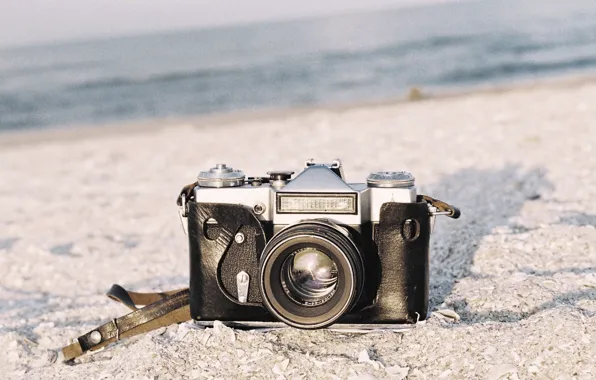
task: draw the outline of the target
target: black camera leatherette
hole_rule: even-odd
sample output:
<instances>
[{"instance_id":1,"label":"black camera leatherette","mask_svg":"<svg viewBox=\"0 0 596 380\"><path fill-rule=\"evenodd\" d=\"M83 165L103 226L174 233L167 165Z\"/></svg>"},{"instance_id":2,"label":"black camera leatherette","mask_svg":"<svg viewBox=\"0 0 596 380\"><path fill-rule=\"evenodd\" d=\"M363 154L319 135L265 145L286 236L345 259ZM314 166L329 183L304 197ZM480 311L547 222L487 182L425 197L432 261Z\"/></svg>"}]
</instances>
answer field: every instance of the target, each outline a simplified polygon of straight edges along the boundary
<instances>
[{"instance_id":1,"label":"black camera leatherette","mask_svg":"<svg viewBox=\"0 0 596 380\"><path fill-rule=\"evenodd\" d=\"M188 204L189 211L188 220L190 259L190 308L192 318L203 320L219 320L270 321L271 317L262 306L252 306L232 301L229 296L237 296L230 288L235 288L236 274L241 270L247 271L251 277L249 290L251 297L258 293L258 284L258 278L255 271L259 269L257 255L261 252L265 244L264 232L259 221L248 207L242 205L207 203L197 203L191 200ZM211 218L217 220L219 232L214 240L206 238L204 226L206 221ZM239 244L234 241L235 234L241 231L245 234L245 243ZM224 292L233 293L227 297ZM227 279L220 281L223 276Z\"/></svg>"},{"instance_id":2,"label":"black camera leatherette","mask_svg":"<svg viewBox=\"0 0 596 380\"><path fill-rule=\"evenodd\" d=\"M377 239L378 250L381 263L381 281L378 291L376 304L371 311L371 322L381 323L398 322L404 322L413 323L417 321L426 319L428 308L430 219L428 207L425 202L411 203L397 203L389 202L383 204L381 208Z\"/></svg>"},{"instance_id":3,"label":"black camera leatherette","mask_svg":"<svg viewBox=\"0 0 596 380\"><path fill-rule=\"evenodd\" d=\"M233 238L229 247L225 252L221 260L219 268L219 279L221 284L224 289L234 300L238 299L236 276L240 271L244 271L248 274L250 279L248 297L248 302L262 304L262 298L259 286L259 263L258 258L264 247L264 239L262 239L262 231L254 226L242 225L239 232L243 234L245 238L244 242L238 244Z\"/></svg>"}]
</instances>

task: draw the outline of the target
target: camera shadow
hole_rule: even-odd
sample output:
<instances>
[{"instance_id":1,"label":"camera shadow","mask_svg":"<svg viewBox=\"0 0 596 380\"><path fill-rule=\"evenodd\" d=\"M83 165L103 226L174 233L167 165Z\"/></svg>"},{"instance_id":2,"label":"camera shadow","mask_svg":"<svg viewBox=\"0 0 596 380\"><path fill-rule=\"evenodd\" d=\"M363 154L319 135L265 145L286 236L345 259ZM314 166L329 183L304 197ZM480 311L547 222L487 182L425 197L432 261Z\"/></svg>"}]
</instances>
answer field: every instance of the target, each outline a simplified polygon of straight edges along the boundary
<instances>
[{"instance_id":1,"label":"camera shadow","mask_svg":"<svg viewBox=\"0 0 596 380\"><path fill-rule=\"evenodd\" d=\"M553 190L553 186L545 177L546 172L543 168L525 169L518 165L510 164L500 169L483 169L467 168L446 176L428 188L423 190L460 208L462 215L460 219L455 221L439 217L431 240L430 295L430 306L432 311L446 301L453 292L455 284L464 278L472 275L471 270L479 245L484 237L491 234L496 227L509 225L517 233L529 231L526 227L514 225L510 219L520 214L524 204L538 200L545 191Z\"/></svg>"},{"instance_id":2,"label":"camera shadow","mask_svg":"<svg viewBox=\"0 0 596 380\"><path fill-rule=\"evenodd\" d=\"M588 214L583 212L573 212L575 213L570 213L560 218L558 222L561 224L579 226L596 226L596 215L592 214Z\"/></svg>"}]
</instances>

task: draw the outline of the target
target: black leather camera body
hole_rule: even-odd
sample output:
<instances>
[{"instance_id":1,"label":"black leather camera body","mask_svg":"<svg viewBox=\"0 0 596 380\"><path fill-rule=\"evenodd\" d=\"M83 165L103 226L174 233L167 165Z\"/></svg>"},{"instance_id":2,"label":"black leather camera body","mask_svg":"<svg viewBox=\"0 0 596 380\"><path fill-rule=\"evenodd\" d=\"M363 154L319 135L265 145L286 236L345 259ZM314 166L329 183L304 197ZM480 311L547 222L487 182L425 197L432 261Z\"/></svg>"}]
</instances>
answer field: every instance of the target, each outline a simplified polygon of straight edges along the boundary
<instances>
[{"instance_id":1,"label":"black leather camera body","mask_svg":"<svg viewBox=\"0 0 596 380\"><path fill-rule=\"evenodd\" d=\"M294 327L306 329L323 328L337 323L368 324L414 323L427 318L429 295L429 241L436 214L459 218L457 208L427 196L416 194L413 175L406 172L380 172L371 174L365 183L345 183L341 164L338 159L329 164L318 164L309 159L300 174L291 180L292 172L269 172L267 177L245 177L243 173L220 164L208 171L201 172L195 186L187 191L181 203L183 215L187 217L190 252L190 311L192 318L199 321L266 322L280 321Z\"/></svg>"}]
</instances>

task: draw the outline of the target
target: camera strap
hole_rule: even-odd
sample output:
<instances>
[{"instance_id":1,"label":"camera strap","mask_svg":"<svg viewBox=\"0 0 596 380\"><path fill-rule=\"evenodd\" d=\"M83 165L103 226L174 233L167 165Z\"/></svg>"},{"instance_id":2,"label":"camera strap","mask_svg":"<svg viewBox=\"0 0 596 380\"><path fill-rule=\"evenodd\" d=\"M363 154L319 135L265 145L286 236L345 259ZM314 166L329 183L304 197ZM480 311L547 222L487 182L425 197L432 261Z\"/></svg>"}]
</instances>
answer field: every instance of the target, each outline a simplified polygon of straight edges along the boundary
<instances>
[{"instance_id":1,"label":"camera strap","mask_svg":"<svg viewBox=\"0 0 596 380\"><path fill-rule=\"evenodd\" d=\"M431 197L426 195L417 195L417 201L420 202L424 201L431 206L435 207L438 210L430 214L433 215L444 215L449 217L453 219L458 219L461 214L460 210L456 207L440 200Z\"/></svg>"},{"instance_id":2,"label":"camera strap","mask_svg":"<svg viewBox=\"0 0 596 380\"><path fill-rule=\"evenodd\" d=\"M121 339L148 332L171 324L184 322L191 319L189 303L189 288L157 293L144 293L130 292L115 283L106 295L116 301L121 303L130 308L132 312L102 325L91 331L73 340L71 344L62 348L63 360L69 361L90 351L95 351Z\"/></svg>"}]
</instances>

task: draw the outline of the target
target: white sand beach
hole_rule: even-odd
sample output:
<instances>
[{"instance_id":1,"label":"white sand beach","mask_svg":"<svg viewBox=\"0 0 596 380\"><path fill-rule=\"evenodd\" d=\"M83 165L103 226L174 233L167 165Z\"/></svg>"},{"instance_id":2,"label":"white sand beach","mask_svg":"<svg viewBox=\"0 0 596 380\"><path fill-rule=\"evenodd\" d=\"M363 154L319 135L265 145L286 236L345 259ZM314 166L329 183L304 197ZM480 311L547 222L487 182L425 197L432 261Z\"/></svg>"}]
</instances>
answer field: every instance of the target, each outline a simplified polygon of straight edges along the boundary
<instances>
[{"instance_id":1,"label":"white sand beach","mask_svg":"<svg viewBox=\"0 0 596 380\"><path fill-rule=\"evenodd\" d=\"M596 80L589 79L514 88L507 91L489 91L409 103L392 103L336 109L314 109L252 118L201 118L144 125L98 128L94 131L0 133L0 378L13 379L231 379L235 378L278 379L592 379L596 377L596 100ZM311 157L324 162L341 157L348 180L363 182L371 170L408 170L415 174L419 192L453 203L463 210L460 220L439 219L431 240L431 310L451 309L461 317L459 321L435 314L424 324L401 333L352 334L288 329L268 332L237 331L224 327L200 330L187 323L126 340L67 365L56 360L56 351L71 339L128 311L103 295L114 282L137 291L167 290L188 285L188 243L178 220L175 199L182 186L194 181L197 173L223 161L251 176L275 169L300 170L304 160Z\"/></svg>"}]
</instances>

